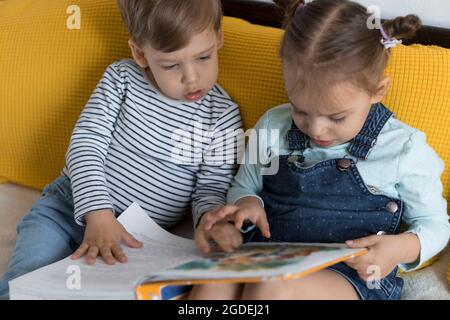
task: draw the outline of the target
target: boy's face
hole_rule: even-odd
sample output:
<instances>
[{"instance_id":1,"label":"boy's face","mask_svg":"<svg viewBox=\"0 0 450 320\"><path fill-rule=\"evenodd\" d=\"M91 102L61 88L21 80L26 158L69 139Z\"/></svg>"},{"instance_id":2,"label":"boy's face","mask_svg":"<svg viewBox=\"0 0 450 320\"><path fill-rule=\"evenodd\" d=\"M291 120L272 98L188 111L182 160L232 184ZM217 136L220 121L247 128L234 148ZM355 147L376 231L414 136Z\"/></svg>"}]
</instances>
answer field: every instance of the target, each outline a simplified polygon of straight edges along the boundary
<instances>
[{"instance_id":1,"label":"boy's face","mask_svg":"<svg viewBox=\"0 0 450 320\"><path fill-rule=\"evenodd\" d=\"M146 69L148 78L159 91L171 99L189 102L200 100L213 87L217 80L218 76L218 50L223 46L223 36L221 31L218 33L211 27L191 38L187 46L179 50L168 53L155 50L151 45L147 44L142 48L139 48L131 39L129 43L135 60L141 67Z\"/></svg>"},{"instance_id":2,"label":"boy's face","mask_svg":"<svg viewBox=\"0 0 450 320\"><path fill-rule=\"evenodd\" d=\"M386 92L390 82L390 78L384 78L380 83L378 93L372 96L365 91L349 83L345 83L331 89L333 94L334 99L333 103L323 105L317 102L321 100L297 90L295 80L288 70L285 69L285 83L287 91L292 107L292 117L297 127L309 137L314 145L325 148L331 147L349 142L360 132L366 120L372 104L380 102L383 98Z\"/></svg>"}]
</instances>

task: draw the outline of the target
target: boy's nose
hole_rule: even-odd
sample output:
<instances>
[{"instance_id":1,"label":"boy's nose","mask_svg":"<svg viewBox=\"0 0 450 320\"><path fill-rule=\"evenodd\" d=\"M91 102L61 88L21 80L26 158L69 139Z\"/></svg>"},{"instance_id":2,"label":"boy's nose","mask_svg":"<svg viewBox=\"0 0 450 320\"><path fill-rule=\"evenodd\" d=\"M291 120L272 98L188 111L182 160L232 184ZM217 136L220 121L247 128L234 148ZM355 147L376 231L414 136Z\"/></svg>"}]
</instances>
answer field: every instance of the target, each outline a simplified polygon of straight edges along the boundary
<instances>
[{"instance_id":1,"label":"boy's nose","mask_svg":"<svg viewBox=\"0 0 450 320\"><path fill-rule=\"evenodd\" d=\"M185 69L183 73L183 77L182 82L185 84L191 84L195 83L198 79L198 75L195 69L193 68L189 68L189 67Z\"/></svg>"}]
</instances>

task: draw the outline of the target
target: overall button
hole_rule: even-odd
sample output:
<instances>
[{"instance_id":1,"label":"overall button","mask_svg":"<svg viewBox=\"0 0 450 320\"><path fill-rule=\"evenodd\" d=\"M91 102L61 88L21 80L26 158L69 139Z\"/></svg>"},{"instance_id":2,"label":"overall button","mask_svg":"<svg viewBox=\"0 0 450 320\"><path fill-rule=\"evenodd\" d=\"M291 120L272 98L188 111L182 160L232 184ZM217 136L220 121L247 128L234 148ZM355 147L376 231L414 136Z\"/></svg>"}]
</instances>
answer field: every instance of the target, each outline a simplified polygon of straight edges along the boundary
<instances>
[{"instance_id":1,"label":"overall button","mask_svg":"<svg viewBox=\"0 0 450 320\"><path fill-rule=\"evenodd\" d=\"M338 170L342 171L342 172L346 171L350 168L351 164L351 161L348 159L340 159L339 161L338 159L337 166Z\"/></svg>"},{"instance_id":2,"label":"overall button","mask_svg":"<svg viewBox=\"0 0 450 320\"><path fill-rule=\"evenodd\" d=\"M289 164L293 164L297 162L299 159L299 157L297 156L289 156L287 160Z\"/></svg>"},{"instance_id":3,"label":"overall button","mask_svg":"<svg viewBox=\"0 0 450 320\"><path fill-rule=\"evenodd\" d=\"M396 213L398 209L398 204L396 202L392 201L388 202L386 206L386 210L391 213Z\"/></svg>"}]
</instances>

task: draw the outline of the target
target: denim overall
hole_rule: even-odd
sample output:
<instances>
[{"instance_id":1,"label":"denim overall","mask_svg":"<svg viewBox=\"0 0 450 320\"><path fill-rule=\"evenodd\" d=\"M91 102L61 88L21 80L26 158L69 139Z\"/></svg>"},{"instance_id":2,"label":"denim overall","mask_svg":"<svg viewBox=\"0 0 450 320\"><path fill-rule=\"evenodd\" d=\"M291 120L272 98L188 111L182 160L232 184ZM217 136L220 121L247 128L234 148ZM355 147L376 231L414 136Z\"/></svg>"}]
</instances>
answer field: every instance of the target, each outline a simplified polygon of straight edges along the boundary
<instances>
[{"instance_id":1,"label":"denim overall","mask_svg":"<svg viewBox=\"0 0 450 320\"><path fill-rule=\"evenodd\" d=\"M347 150L349 154L342 159L325 160L307 168L303 163L303 151L309 147L309 138L293 124L287 135L291 155L279 156L279 173L263 176L263 189L261 196L264 202L271 233L271 239L264 238L256 228L247 236L247 241L254 242L272 241L316 243L342 243L347 240L356 239L383 232L387 234L398 234L403 208L402 201L379 194L375 194L363 181L356 166L356 161L367 160L371 150L375 145L380 131L393 114L381 104L373 105L361 132L351 142ZM345 277L354 287L362 299L400 299L403 280L396 276L397 268L379 282L376 289L370 289L366 282L359 277L357 272L342 262L328 268ZM296 151L301 155L292 155Z\"/></svg>"}]
</instances>

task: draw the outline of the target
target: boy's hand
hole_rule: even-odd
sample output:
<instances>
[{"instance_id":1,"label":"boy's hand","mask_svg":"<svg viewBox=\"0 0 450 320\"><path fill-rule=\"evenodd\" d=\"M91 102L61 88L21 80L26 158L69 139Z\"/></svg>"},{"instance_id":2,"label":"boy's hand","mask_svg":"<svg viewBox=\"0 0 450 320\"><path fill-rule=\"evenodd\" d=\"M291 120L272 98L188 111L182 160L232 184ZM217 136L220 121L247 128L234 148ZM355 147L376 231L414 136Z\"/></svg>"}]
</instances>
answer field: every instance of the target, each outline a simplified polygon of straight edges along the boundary
<instances>
[{"instance_id":1,"label":"boy's hand","mask_svg":"<svg viewBox=\"0 0 450 320\"><path fill-rule=\"evenodd\" d=\"M420 253L420 242L417 236L411 233L406 233L397 235L374 235L346 242L347 245L352 248L362 248L366 247L370 250L367 254L344 261L350 267L357 271L359 276L366 281L383 279L400 263L411 263L415 261Z\"/></svg>"},{"instance_id":2,"label":"boy's hand","mask_svg":"<svg viewBox=\"0 0 450 320\"><path fill-rule=\"evenodd\" d=\"M267 238L270 238L270 230L266 213L258 198L250 196L242 198L237 201L235 206L225 206L220 209L211 211L203 216L201 220L204 220L204 226L205 230L209 230L216 222L225 219L234 220L236 229L240 230L246 220L250 221L260 229L262 235ZM228 217L234 215L234 217Z\"/></svg>"},{"instance_id":3,"label":"boy's hand","mask_svg":"<svg viewBox=\"0 0 450 320\"><path fill-rule=\"evenodd\" d=\"M122 263L126 263L127 259L120 246L122 239L129 247L138 248L142 247L142 243L134 238L132 235L127 232L123 226L119 223L111 210L99 210L88 214L86 217L86 228L83 242L70 258L74 259L78 259L87 253L87 263L91 265L96 263L96 256L100 255L107 264L113 265L118 261Z\"/></svg>"},{"instance_id":4,"label":"boy's hand","mask_svg":"<svg viewBox=\"0 0 450 320\"><path fill-rule=\"evenodd\" d=\"M210 251L210 246L209 242L211 239L215 241L220 249L226 252L231 252L237 247L241 245L243 241L243 238L239 230L235 228L232 224L225 220L218 221L208 230L204 229L205 220L203 215L195 232L194 238L198 248L204 254L208 254ZM214 210L209 213L215 212Z\"/></svg>"}]
</instances>

